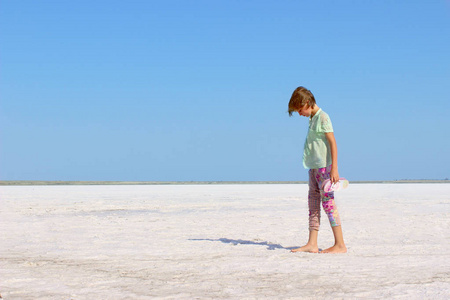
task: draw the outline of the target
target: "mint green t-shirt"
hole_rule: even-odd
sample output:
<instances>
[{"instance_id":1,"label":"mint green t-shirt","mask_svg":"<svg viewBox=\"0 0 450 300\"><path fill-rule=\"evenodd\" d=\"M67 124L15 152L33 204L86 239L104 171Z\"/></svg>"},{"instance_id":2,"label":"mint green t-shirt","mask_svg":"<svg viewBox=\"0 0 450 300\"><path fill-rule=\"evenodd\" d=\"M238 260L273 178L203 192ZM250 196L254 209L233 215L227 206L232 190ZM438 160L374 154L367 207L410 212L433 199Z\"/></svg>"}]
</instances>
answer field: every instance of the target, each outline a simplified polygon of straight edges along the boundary
<instances>
[{"instance_id":1,"label":"mint green t-shirt","mask_svg":"<svg viewBox=\"0 0 450 300\"><path fill-rule=\"evenodd\" d=\"M331 121L327 113L319 109L315 115L310 119L309 124L309 128L307 136L305 142L304 147L303 160L303 164L306 169L317 169L326 167L332 164L332 162L330 146L326 138L325 133L329 132L333 132L333 129Z\"/></svg>"}]
</instances>

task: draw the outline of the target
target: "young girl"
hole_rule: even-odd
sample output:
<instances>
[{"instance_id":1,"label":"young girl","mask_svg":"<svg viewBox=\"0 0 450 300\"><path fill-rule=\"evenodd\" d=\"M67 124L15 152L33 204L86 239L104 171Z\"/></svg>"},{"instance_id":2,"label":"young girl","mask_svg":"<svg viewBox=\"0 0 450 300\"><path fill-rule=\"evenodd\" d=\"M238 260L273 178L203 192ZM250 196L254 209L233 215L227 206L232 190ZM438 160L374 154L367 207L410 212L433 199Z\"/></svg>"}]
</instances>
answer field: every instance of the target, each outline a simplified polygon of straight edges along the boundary
<instances>
[{"instance_id":1,"label":"young girl","mask_svg":"<svg viewBox=\"0 0 450 300\"><path fill-rule=\"evenodd\" d=\"M300 116L309 117L309 131L304 145L303 162L304 167L309 170L309 192L308 196L309 216L309 238L308 243L304 246L290 251L295 252L309 252L318 253L319 251L317 240L320 221L321 202L331 224L335 240L335 245L321 252L322 253L345 253L347 249L344 242L339 214L334 199L334 192L325 193L321 187L324 180L329 179L334 183L339 181L337 158L337 147L334 135L331 121L328 115L317 106L313 94L307 89L303 87L298 87L293 93L289 103L289 114L291 117L293 112L298 112Z\"/></svg>"}]
</instances>

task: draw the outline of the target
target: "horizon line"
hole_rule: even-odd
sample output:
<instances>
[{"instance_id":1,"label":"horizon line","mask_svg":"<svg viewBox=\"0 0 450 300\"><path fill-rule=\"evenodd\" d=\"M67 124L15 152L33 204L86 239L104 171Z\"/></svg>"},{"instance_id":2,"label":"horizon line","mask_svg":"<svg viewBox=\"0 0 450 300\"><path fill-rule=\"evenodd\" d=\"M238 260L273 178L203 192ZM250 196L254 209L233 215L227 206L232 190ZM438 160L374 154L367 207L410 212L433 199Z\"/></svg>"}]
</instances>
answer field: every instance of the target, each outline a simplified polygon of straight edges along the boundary
<instances>
[{"instance_id":1,"label":"horizon line","mask_svg":"<svg viewBox=\"0 0 450 300\"><path fill-rule=\"evenodd\" d=\"M0 186L28 186L51 185L203 185L226 184L308 184L308 181L226 181L228 180L220 181L80 181L36 180L0 180ZM403 179L399 180L360 180L350 181L351 183L356 184L375 183L373 184L388 183L450 183L449 179Z\"/></svg>"}]
</instances>

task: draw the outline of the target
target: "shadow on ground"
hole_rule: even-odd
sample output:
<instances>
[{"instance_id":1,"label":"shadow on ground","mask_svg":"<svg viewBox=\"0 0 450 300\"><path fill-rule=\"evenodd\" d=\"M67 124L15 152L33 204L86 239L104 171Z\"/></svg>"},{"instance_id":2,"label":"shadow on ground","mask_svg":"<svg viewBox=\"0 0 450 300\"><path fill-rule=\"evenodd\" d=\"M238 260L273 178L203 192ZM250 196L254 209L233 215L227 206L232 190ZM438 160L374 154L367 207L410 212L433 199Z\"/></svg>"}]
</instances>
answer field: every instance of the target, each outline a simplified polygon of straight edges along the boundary
<instances>
[{"instance_id":1,"label":"shadow on ground","mask_svg":"<svg viewBox=\"0 0 450 300\"><path fill-rule=\"evenodd\" d=\"M283 247L283 246L279 244L275 244L265 241L251 241L239 239L235 240L237 239L219 238L221 239L190 239L188 240L195 241L207 241L220 242L228 244L239 245L239 244L246 245L256 245L267 246L267 250L283 249L287 250L291 250L296 248L298 247Z\"/></svg>"}]
</instances>

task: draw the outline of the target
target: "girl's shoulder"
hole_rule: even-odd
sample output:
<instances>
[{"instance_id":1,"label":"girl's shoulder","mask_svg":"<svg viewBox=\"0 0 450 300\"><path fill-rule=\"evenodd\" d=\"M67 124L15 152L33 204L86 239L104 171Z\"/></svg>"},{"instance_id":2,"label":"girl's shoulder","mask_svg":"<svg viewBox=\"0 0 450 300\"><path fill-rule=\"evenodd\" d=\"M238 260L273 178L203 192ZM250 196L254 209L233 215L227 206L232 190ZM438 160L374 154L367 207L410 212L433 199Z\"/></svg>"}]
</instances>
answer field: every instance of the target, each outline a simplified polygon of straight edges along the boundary
<instances>
[{"instance_id":1,"label":"girl's shoulder","mask_svg":"<svg viewBox=\"0 0 450 300\"><path fill-rule=\"evenodd\" d=\"M328 113L324 112L326 111L320 110L318 118L319 117L321 119L325 118L329 118L329 117Z\"/></svg>"},{"instance_id":2,"label":"girl's shoulder","mask_svg":"<svg viewBox=\"0 0 450 300\"><path fill-rule=\"evenodd\" d=\"M326 112L322 111L320 111L318 116L317 116L315 127L317 131L322 132L332 132L333 130L332 124L331 120L329 116Z\"/></svg>"}]
</instances>

